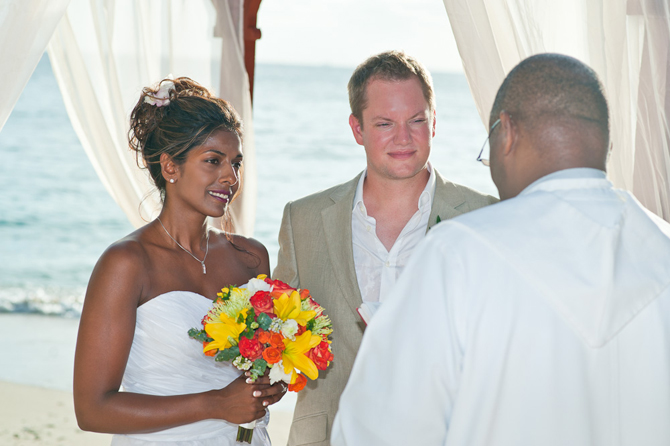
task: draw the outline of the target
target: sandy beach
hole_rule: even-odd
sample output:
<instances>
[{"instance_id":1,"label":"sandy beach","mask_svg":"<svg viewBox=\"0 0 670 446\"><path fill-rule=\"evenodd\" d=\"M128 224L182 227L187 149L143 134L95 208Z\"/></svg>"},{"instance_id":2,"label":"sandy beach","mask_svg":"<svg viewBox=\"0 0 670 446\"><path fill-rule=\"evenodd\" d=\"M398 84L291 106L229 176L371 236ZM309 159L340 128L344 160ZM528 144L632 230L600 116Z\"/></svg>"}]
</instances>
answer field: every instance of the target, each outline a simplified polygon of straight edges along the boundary
<instances>
[{"instance_id":1,"label":"sandy beach","mask_svg":"<svg viewBox=\"0 0 670 446\"><path fill-rule=\"evenodd\" d=\"M39 445L46 446L101 446L110 444L111 435L83 432L78 428L75 417L71 390L73 362L78 320L45 316L17 314L0 314L0 446L13 446ZM286 445L296 395L289 393L281 402L271 408L271 421L268 429L273 445Z\"/></svg>"},{"instance_id":2,"label":"sandy beach","mask_svg":"<svg viewBox=\"0 0 670 446\"><path fill-rule=\"evenodd\" d=\"M74 414L72 396L70 392L40 388L1 381L0 386L0 398L2 402L0 406L0 444L10 446L44 445L65 446L97 446L110 445L111 435L83 432L78 428Z\"/></svg>"}]
</instances>

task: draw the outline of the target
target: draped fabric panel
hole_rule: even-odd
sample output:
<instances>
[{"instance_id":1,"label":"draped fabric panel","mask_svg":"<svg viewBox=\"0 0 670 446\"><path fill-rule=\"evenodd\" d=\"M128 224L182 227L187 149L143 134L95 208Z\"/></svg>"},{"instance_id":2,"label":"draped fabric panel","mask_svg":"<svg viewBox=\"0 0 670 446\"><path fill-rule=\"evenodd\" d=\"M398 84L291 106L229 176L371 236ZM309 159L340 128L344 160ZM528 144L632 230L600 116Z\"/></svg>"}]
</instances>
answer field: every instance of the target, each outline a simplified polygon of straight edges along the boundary
<instances>
[{"instance_id":1,"label":"draped fabric panel","mask_svg":"<svg viewBox=\"0 0 670 446\"><path fill-rule=\"evenodd\" d=\"M608 176L616 186L629 190L649 209L670 222L670 162L668 116L670 109L670 79L668 71L670 63L670 4L664 0L563 0L559 3L540 0L444 0L445 5L470 87L481 119L488 128L490 110L498 88L505 76L518 62L531 55L542 52L556 52L570 55L583 61L596 71L604 84L610 106L613 149L608 162Z\"/></svg>"},{"instance_id":2,"label":"draped fabric panel","mask_svg":"<svg viewBox=\"0 0 670 446\"><path fill-rule=\"evenodd\" d=\"M92 164L103 184L134 226L139 227L157 216L160 209L160 197L146 171L139 168L135 154L128 147L129 116L144 86L152 85L169 75L190 77L220 95L222 75L238 65L236 58L221 60L230 56L224 49L238 44L229 40L230 28L239 27L226 9L217 11L210 0L72 0L48 47L49 57L72 124ZM255 197L246 198L255 192L253 172L253 136L248 128L244 147L247 169L245 182L253 186L243 191L239 206L234 209L237 232L250 236L253 230ZM247 79L243 63L242 67L225 76L238 96L232 102L249 128L251 120L250 105L248 86L240 77ZM247 86L245 91L235 90Z\"/></svg>"},{"instance_id":3,"label":"draped fabric panel","mask_svg":"<svg viewBox=\"0 0 670 446\"><path fill-rule=\"evenodd\" d=\"M252 235L254 226L257 191L257 176L254 139L252 109L249 80L245 66L244 27L244 0L211 0L216 10L217 19L213 35L222 39L221 56L221 66L219 86L220 96L230 102L241 115L244 125L244 137L243 148L244 158L242 178L242 193L232 204L232 211L233 223L238 232L247 235ZM243 219L238 218L243 215Z\"/></svg>"},{"instance_id":4,"label":"draped fabric panel","mask_svg":"<svg viewBox=\"0 0 670 446\"><path fill-rule=\"evenodd\" d=\"M70 0L0 0L0 99L0 131L4 125L39 61L54 30L65 12Z\"/></svg>"}]
</instances>

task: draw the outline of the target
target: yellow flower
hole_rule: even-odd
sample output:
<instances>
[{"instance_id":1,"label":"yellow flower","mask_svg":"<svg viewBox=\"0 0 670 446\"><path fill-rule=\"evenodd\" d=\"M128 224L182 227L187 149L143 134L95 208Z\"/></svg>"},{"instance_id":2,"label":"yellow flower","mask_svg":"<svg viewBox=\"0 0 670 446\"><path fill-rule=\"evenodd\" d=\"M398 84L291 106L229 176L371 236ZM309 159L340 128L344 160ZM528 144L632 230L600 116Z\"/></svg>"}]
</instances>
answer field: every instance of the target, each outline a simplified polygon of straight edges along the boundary
<instances>
[{"instance_id":1,"label":"yellow flower","mask_svg":"<svg viewBox=\"0 0 670 446\"><path fill-rule=\"evenodd\" d=\"M296 380L294 368L299 370L312 380L318 378L318 369L312 360L304 354L319 344L323 339L319 336L312 335L311 331L306 331L301 335L296 337L295 342L288 339L283 339L285 348L282 354L282 358L285 374L292 373L291 384Z\"/></svg>"},{"instance_id":2,"label":"yellow flower","mask_svg":"<svg viewBox=\"0 0 670 446\"><path fill-rule=\"evenodd\" d=\"M297 291L293 291L290 297L285 293L280 296L279 298L274 300L274 312L279 318L285 321L288 319L294 319L300 325L305 326L307 322L315 317L316 313L315 311L302 311L301 306L301 301L299 293Z\"/></svg>"},{"instance_id":3,"label":"yellow flower","mask_svg":"<svg viewBox=\"0 0 670 446\"><path fill-rule=\"evenodd\" d=\"M247 327L245 323L237 323L236 320L221 312L219 315L219 321L213 320L212 322L205 325L205 330L208 336L215 339L204 347L203 352L215 349L223 350L232 346L229 337L236 341L239 337L239 336ZM248 310L244 308L240 313L245 319Z\"/></svg>"}]
</instances>

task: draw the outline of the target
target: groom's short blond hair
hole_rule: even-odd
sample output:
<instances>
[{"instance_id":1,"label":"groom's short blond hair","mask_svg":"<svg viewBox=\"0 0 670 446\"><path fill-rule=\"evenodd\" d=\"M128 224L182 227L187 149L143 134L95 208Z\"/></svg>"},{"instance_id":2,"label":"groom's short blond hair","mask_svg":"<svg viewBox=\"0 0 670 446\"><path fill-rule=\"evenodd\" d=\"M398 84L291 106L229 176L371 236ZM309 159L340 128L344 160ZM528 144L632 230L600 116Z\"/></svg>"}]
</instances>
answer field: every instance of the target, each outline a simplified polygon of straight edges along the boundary
<instances>
[{"instance_id":1,"label":"groom's short blond hair","mask_svg":"<svg viewBox=\"0 0 670 446\"><path fill-rule=\"evenodd\" d=\"M348 83L348 90L351 112L362 126L362 112L367 107L366 87L371 80L378 79L393 81L406 80L415 75L420 82L424 96L430 108L431 112L435 110L435 97L432 78L427 69L417 60L401 51L388 51L370 57L356 68Z\"/></svg>"}]
</instances>

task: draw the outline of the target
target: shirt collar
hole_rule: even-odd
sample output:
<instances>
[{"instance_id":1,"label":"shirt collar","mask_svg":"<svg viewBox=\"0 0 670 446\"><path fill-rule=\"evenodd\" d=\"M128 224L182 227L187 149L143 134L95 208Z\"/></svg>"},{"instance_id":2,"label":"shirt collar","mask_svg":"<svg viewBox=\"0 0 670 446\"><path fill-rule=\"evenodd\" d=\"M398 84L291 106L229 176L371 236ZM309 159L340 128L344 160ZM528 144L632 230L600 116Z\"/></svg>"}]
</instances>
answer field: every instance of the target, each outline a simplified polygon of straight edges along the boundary
<instances>
[{"instance_id":1,"label":"shirt collar","mask_svg":"<svg viewBox=\"0 0 670 446\"><path fill-rule=\"evenodd\" d=\"M535 181L526 187L520 194L522 194L532 190L537 186L548 181L556 180L575 179L606 179L606 172L593 168L572 168L568 169L560 170L544 176Z\"/></svg>"},{"instance_id":2,"label":"shirt collar","mask_svg":"<svg viewBox=\"0 0 670 446\"><path fill-rule=\"evenodd\" d=\"M429 178L425 187L419 198L418 203L419 211L424 212L426 208L430 211L436 187L436 177L435 170L429 161L427 164L427 168L429 172ZM367 216L367 212L363 200L363 189L364 181L367 175L367 167L363 172L358 182L354 198L354 202L353 209L359 209L363 214Z\"/></svg>"}]
</instances>

